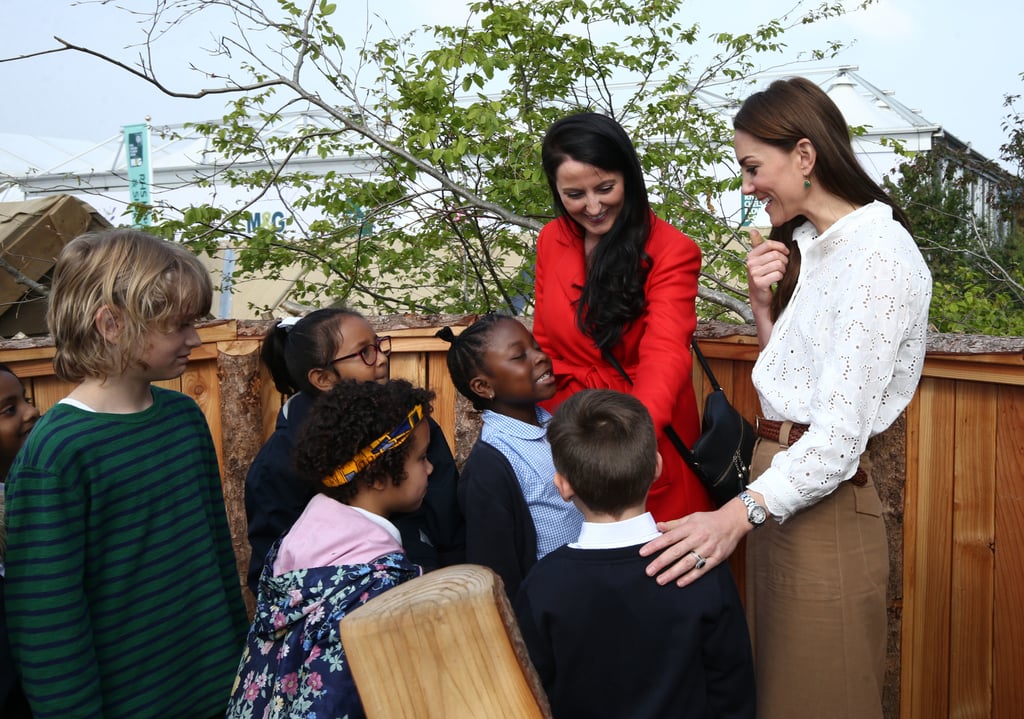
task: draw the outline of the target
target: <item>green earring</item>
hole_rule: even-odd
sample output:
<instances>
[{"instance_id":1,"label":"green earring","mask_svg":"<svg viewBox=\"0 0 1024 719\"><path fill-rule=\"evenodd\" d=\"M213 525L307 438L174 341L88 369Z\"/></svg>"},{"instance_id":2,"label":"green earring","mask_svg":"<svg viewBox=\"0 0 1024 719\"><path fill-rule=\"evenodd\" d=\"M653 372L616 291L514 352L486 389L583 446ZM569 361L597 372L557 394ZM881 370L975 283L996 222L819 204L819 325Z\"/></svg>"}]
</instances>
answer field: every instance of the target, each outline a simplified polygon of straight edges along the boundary
<instances>
[{"instance_id":1,"label":"green earring","mask_svg":"<svg viewBox=\"0 0 1024 719\"><path fill-rule=\"evenodd\" d=\"M805 179L804 182L804 187L805 189L809 189L811 187L811 183L809 179Z\"/></svg>"}]
</instances>

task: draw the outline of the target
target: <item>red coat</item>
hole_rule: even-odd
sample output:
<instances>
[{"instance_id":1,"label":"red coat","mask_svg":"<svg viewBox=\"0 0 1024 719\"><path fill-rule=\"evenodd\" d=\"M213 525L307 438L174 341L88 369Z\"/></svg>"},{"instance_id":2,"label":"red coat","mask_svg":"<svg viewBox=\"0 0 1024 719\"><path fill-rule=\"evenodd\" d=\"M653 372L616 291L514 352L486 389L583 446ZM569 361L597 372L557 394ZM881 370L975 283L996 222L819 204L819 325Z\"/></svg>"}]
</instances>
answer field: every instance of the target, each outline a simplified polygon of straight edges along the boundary
<instances>
[{"instance_id":1,"label":"red coat","mask_svg":"<svg viewBox=\"0 0 1024 719\"><path fill-rule=\"evenodd\" d=\"M546 224L539 235L537 248L534 335L542 348L551 357L558 382L558 394L544 406L551 410L570 395L583 388L607 388L632 394L643 402L654 420L664 470L651 489L647 506L657 520L663 521L714 508L706 492L662 431L669 423L689 446L699 435L699 418L692 380L691 338L696 326L695 302L701 258L700 249L690 238L656 217L645 249L653 264L645 285L646 310L630 327L613 353L635 384L630 386L577 326L575 309L585 277L583 241L572 222L563 217Z\"/></svg>"}]
</instances>

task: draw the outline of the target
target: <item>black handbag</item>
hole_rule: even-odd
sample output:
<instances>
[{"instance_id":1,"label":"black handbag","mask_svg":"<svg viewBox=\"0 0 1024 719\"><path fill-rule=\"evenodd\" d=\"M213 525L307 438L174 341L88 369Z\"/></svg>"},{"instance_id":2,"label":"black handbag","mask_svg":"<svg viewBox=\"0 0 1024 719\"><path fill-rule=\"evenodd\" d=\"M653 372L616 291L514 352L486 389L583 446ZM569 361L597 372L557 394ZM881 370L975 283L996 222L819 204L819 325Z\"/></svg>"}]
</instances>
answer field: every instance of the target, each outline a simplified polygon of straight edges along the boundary
<instances>
[{"instance_id":1,"label":"black handbag","mask_svg":"<svg viewBox=\"0 0 1024 719\"><path fill-rule=\"evenodd\" d=\"M701 434L692 449L688 448L671 425L665 428L665 434L689 467L703 484L717 507L721 506L744 490L749 479L751 459L756 438L754 428L729 402L698 346L697 341L693 338L692 345L695 354L714 390L706 397L701 425ZM605 350L604 355L611 365L632 385L632 381L611 353Z\"/></svg>"}]
</instances>

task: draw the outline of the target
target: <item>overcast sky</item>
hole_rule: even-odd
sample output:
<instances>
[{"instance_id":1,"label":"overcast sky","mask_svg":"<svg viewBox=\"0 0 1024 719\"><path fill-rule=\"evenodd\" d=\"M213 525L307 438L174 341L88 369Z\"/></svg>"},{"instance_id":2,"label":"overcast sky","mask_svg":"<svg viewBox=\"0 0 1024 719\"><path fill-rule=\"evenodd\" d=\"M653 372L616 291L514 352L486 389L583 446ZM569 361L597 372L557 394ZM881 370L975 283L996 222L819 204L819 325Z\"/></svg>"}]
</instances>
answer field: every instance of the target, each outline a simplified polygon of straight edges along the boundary
<instances>
[{"instance_id":1,"label":"overcast sky","mask_svg":"<svg viewBox=\"0 0 1024 719\"><path fill-rule=\"evenodd\" d=\"M894 92L897 99L989 157L996 158L1004 137L1001 125L1007 111L1002 107L1004 94L1024 92L1024 53L1020 49L1024 4L1019 0L879 0L873 8L838 21L814 25L788 37L793 53L822 46L827 38L857 42L839 59L823 66L856 65L867 82ZM169 99L144 82L86 55L66 53L0 65L0 84L4 99L0 106L0 133L21 133L101 141L119 133L121 126L151 118L154 125L211 119L220 116L224 100L191 101ZM139 51L125 48L142 40L141 30L130 15L111 4L52 0L0 0L3 22L0 28L0 58L54 48L53 36L113 54L131 65ZM368 7L387 18L396 31L408 30L424 23L459 23L468 16L464 0L338 0L338 15L354 28L363 29ZM743 32L790 9L797 0L688 0L684 5L684 21L699 21L705 31ZM168 45L156 61L187 89L199 87L202 79L187 70L187 61L206 59L200 49L210 36L200 28ZM119 4L141 10L156 4L151 0L122 0Z\"/></svg>"}]
</instances>

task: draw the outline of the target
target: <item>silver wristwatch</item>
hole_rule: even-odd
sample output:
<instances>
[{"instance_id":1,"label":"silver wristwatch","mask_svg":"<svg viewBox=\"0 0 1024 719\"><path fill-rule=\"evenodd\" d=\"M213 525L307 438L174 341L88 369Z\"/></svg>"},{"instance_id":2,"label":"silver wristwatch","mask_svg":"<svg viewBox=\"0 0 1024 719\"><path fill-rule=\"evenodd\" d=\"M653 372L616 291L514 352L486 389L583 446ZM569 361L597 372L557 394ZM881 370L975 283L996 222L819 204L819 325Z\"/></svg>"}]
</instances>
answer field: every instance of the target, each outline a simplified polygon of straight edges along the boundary
<instances>
[{"instance_id":1,"label":"silver wristwatch","mask_svg":"<svg viewBox=\"0 0 1024 719\"><path fill-rule=\"evenodd\" d=\"M744 491L739 494L739 497L746 507L749 522L756 528L764 524L767 518L768 513L765 507L757 503L748 492Z\"/></svg>"}]
</instances>

